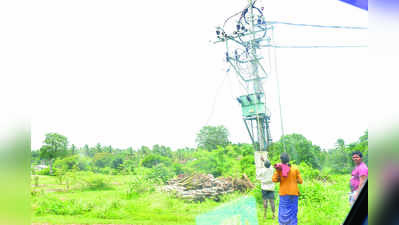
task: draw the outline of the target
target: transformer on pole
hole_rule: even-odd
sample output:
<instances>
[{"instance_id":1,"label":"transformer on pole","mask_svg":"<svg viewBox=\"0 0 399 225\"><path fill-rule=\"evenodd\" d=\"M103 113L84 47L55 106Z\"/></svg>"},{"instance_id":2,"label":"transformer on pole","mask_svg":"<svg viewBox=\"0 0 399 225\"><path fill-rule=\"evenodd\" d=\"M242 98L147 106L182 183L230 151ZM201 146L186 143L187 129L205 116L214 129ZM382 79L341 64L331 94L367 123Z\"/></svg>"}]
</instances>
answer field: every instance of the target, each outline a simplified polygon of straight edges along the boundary
<instances>
[{"instance_id":1,"label":"transformer on pole","mask_svg":"<svg viewBox=\"0 0 399 225\"><path fill-rule=\"evenodd\" d=\"M216 43L224 42L226 46L226 61L234 70L246 87L246 94L236 98L242 109L242 115L243 121L246 127L255 150L259 154L267 159L267 150L272 141L270 131L270 114L267 109L265 92L263 88L263 81L268 75L260 62L264 59L260 54L261 47L260 43L266 41L270 44L271 37L268 33L272 26L266 24L263 13L263 8L257 8L254 0L249 0L249 4L240 12L227 19L222 27L217 27L216 31L217 37Z\"/></svg>"},{"instance_id":2,"label":"transformer on pole","mask_svg":"<svg viewBox=\"0 0 399 225\"><path fill-rule=\"evenodd\" d=\"M267 106L266 95L263 86L263 81L270 75L266 71L261 62L265 60L264 54L260 54L263 48L269 51L267 55L268 65L267 71L272 71L271 67L272 55L276 52L270 52L270 48L290 48L294 49L305 48L311 49L320 48L330 48L367 47L367 45L281 45L275 44L274 35L274 25L280 25L307 28L342 30L362 30L367 31L367 27L341 26L307 24L273 21L266 21L263 12L263 7L259 8L255 6L256 0L248 0L248 5L241 11L227 18L222 26L216 28L217 40L213 43L225 43L226 47L225 60L234 70L245 87L246 94L236 98L242 109L242 117L250 137L255 150L255 161L256 167L262 167L260 156L267 159L267 155L268 149L272 142L270 130L270 114ZM282 143L285 152L284 132L281 106L278 92L278 99L280 110L280 117L282 136ZM279 93L279 83L276 71L277 88ZM276 65L275 54L274 57L274 65Z\"/></svg>"}]
</instances>

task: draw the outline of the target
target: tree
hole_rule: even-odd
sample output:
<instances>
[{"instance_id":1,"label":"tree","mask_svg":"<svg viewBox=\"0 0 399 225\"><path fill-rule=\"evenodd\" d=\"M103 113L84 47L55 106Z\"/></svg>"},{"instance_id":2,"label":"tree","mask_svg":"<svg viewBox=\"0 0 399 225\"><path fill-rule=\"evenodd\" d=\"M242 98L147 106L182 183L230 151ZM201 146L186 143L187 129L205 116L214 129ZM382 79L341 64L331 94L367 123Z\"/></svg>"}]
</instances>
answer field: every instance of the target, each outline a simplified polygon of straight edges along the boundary
<instances>
[{"instance_id":1,"label":"tree","mask_svg":"<svg viewBox=\"0 0 399 225\"><path fill-rule=\"evenodd\" d=\"M171 158L172 156L172 152L170 148L168 147L162 146L161 144L161 146L157 144L153 146L152 151L155 155L156 154L166 157Z\"/></svg>"},{"instance_id":2,"label":"tree","mask_svg":"<svg viewBox=\"0 0 399 225\"><path fill-rule=\"evenodd\" d=\"M339 138L336 142L336 147L342 150L346 149L345 148L345 143L343 139L341 138Z\"/></svg>"},{"instance_id":3,"label":"tree","mask_svg":"<svg viewBox=\"0 0 399 225\"><path fill-rule=\"evenodd\" d=\"M84 155L88 157L89 157L93 156L91 155L89 146L86 144L85 144L83 148Z\"/></svg>"},{"instance_id":4,"label":"tree","mask_svg":"<svg viewBox=\"0 0 399 225\"><path fill-rule=\"evenodd\" d=\"M222 125L218 126L205 126L201 129L197 135L196 140L197 144L199 148L203 148L208 150L212 150L217 148L217 146L220 146L225 147L226 145L230 143L228 137L229 137L229 133L227 129Z\"/></svg>"},{"instance_id":5,"label":"tree","mask_svg":"<svg viewBox=\"0 0 399 225\"><path fill-rule=\"evenodd\" d=\"M110 166L111 162L111 154L107 152L97 152L93 157L93 159L94 165L98 167L99 168L103 168L109 166Z\"/></svg>"},{"instance_id":6,"label":"tree","mask_svg":"<svg viewBox=\"0 0 399 225\"><path fill-rule=\"evenodd\" d=\"M95 152L98 153L104 152L102 147L100 143L97 143L96 147L95 148Z\"/></svg>"},{"instance_id":7,"label":"tree","mask_svg":"<svg viewBox=\"0 0 399 225\"><path fill-rule=\"evenodd\" d=\"M53 172L53 162L55 158L65 156L67 152L68 141L66 137L62 135L55 133L47 133L44 141L44 145L40 148L40 158L48 160L50 173L52 176Z\"/></svg>"},{"instance_id":8,"label":"tree","mask_svg":"<svg viewBox=\"0 0 399 225\"><path fill-rule=\"evenodd\" d=\"M320 169L320 160L321 150L319 146L313 145L311 141L307 139L301 134L292 134L284 136L284 140L286 148L287 153L290 155L291 161L297 164L304 162L310 165L314 168ZM269 149L270 153L269 157L275 161L279 161L280 154L284 151L282 143L282 139L280 141L272 144Z\"/></svg>"},{"instance_id":9,"label":"tree","mask_svg":"<svg viewBox=\"0 0 399 225\"><path fill-rule=\"evenodd\" d=\"M71 155L74 155L76 152L76 147L73 143L71 146L70 152L71 150Z\"/></svg>"},{"instance_id":10,"label":"tree","mask_svg":"<svg viewBox=\"0 0 399 225\"><path fill-rule=\"evenodd\" d=\"M146 156L145 156L141 163L143 167L151 168L161 163L162 163L168 166L171 164L171 160L165 157L155 154L150 154Z\"/></svg>"}]
</instances>

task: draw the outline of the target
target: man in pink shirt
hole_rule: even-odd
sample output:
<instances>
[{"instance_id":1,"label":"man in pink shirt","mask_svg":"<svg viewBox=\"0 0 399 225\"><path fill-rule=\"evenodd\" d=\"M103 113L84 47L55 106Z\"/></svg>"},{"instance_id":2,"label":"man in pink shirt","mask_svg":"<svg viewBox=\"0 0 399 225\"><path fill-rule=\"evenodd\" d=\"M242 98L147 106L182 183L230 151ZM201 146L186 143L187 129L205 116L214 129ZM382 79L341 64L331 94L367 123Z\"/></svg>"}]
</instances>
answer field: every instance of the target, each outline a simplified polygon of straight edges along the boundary
<instances>
[{"instance_id":1,"label":"man in pink shirt","mask_svg":"<svg viewBox=\"0 0 399 225\"><path fill-rule=\"evenodd\" d=\"M366 164L362 161L362 153L359 151L354 151L356 152L352 152L352 159L356 165L353 171L352 172L352 176L350 180L351 192L350 200L350 204L353 204L354 202L357 198L360 191L367 179L368 175L368 168Z\"/></svg>"}]
</instances>

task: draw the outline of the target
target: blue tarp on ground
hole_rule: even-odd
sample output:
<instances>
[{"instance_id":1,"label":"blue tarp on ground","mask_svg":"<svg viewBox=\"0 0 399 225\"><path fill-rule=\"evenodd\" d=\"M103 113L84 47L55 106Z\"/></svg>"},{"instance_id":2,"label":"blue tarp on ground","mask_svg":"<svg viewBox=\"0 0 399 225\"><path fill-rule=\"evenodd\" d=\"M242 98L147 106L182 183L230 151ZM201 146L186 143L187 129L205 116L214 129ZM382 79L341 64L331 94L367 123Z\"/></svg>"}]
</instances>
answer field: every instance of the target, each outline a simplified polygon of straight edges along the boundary
<instances>
[{"instance_id":1,"label":"blue tarp on ground","mask_svg":"<svg viewBox=\"0 0 399 225\"><path fill-rule=\"evenodd\" d=\"M256 202L255 198L252 196L248 197L243 197L226 204L222 205L211 211L197 216L196 219L196 225L258 225Z\"/></svg>"}]
</instances>

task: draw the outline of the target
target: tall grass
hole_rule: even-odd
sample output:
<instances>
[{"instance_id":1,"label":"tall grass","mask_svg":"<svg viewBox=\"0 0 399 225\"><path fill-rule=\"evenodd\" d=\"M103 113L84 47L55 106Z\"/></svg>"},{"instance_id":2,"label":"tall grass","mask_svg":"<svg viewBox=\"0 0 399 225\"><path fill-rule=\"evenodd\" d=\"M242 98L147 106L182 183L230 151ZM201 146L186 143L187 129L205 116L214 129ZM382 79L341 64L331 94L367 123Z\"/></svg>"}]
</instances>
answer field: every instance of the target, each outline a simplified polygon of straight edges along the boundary
<instances>
[{"instance_id":1,"label":"tall grass","mask_svg":"<svg viewBox=\"0 0 399 225\"><path fill-rule=\"evenodd\" d=\"M63 192L48 192L44 191L32 196L33 222L55 224L108 224L173 225L195 224L195 216L207 212L222 204L246 194L235 193L223 196L219 203L212 200L206 200L202 202L187 202L176 198L171 194L157 192L154 188L154 184L140 176L111 176L104 180L110 188L91 189L87 191L78 188ZM304 179L304 183L300 187L301 194L299 202L299 210L298 214L299 224L318 225L340 224L350 208L347 199L347 180L347 176L338 175L329 177L331 181L326 182L316 179ZM260 225L269 224L278 224L277 220L263 219L263 208L260 190L256 189L247 194L254 195L257 201L258 219ZM43 183L56 185L56 178L40 177ZM278 209L278 197L276 193L276 209ZM269 208L268 217L272 216ZM103 183L97 181L93 184ZM80 177L86 181L85 177Z\"/></svg>"}]
</instances>

